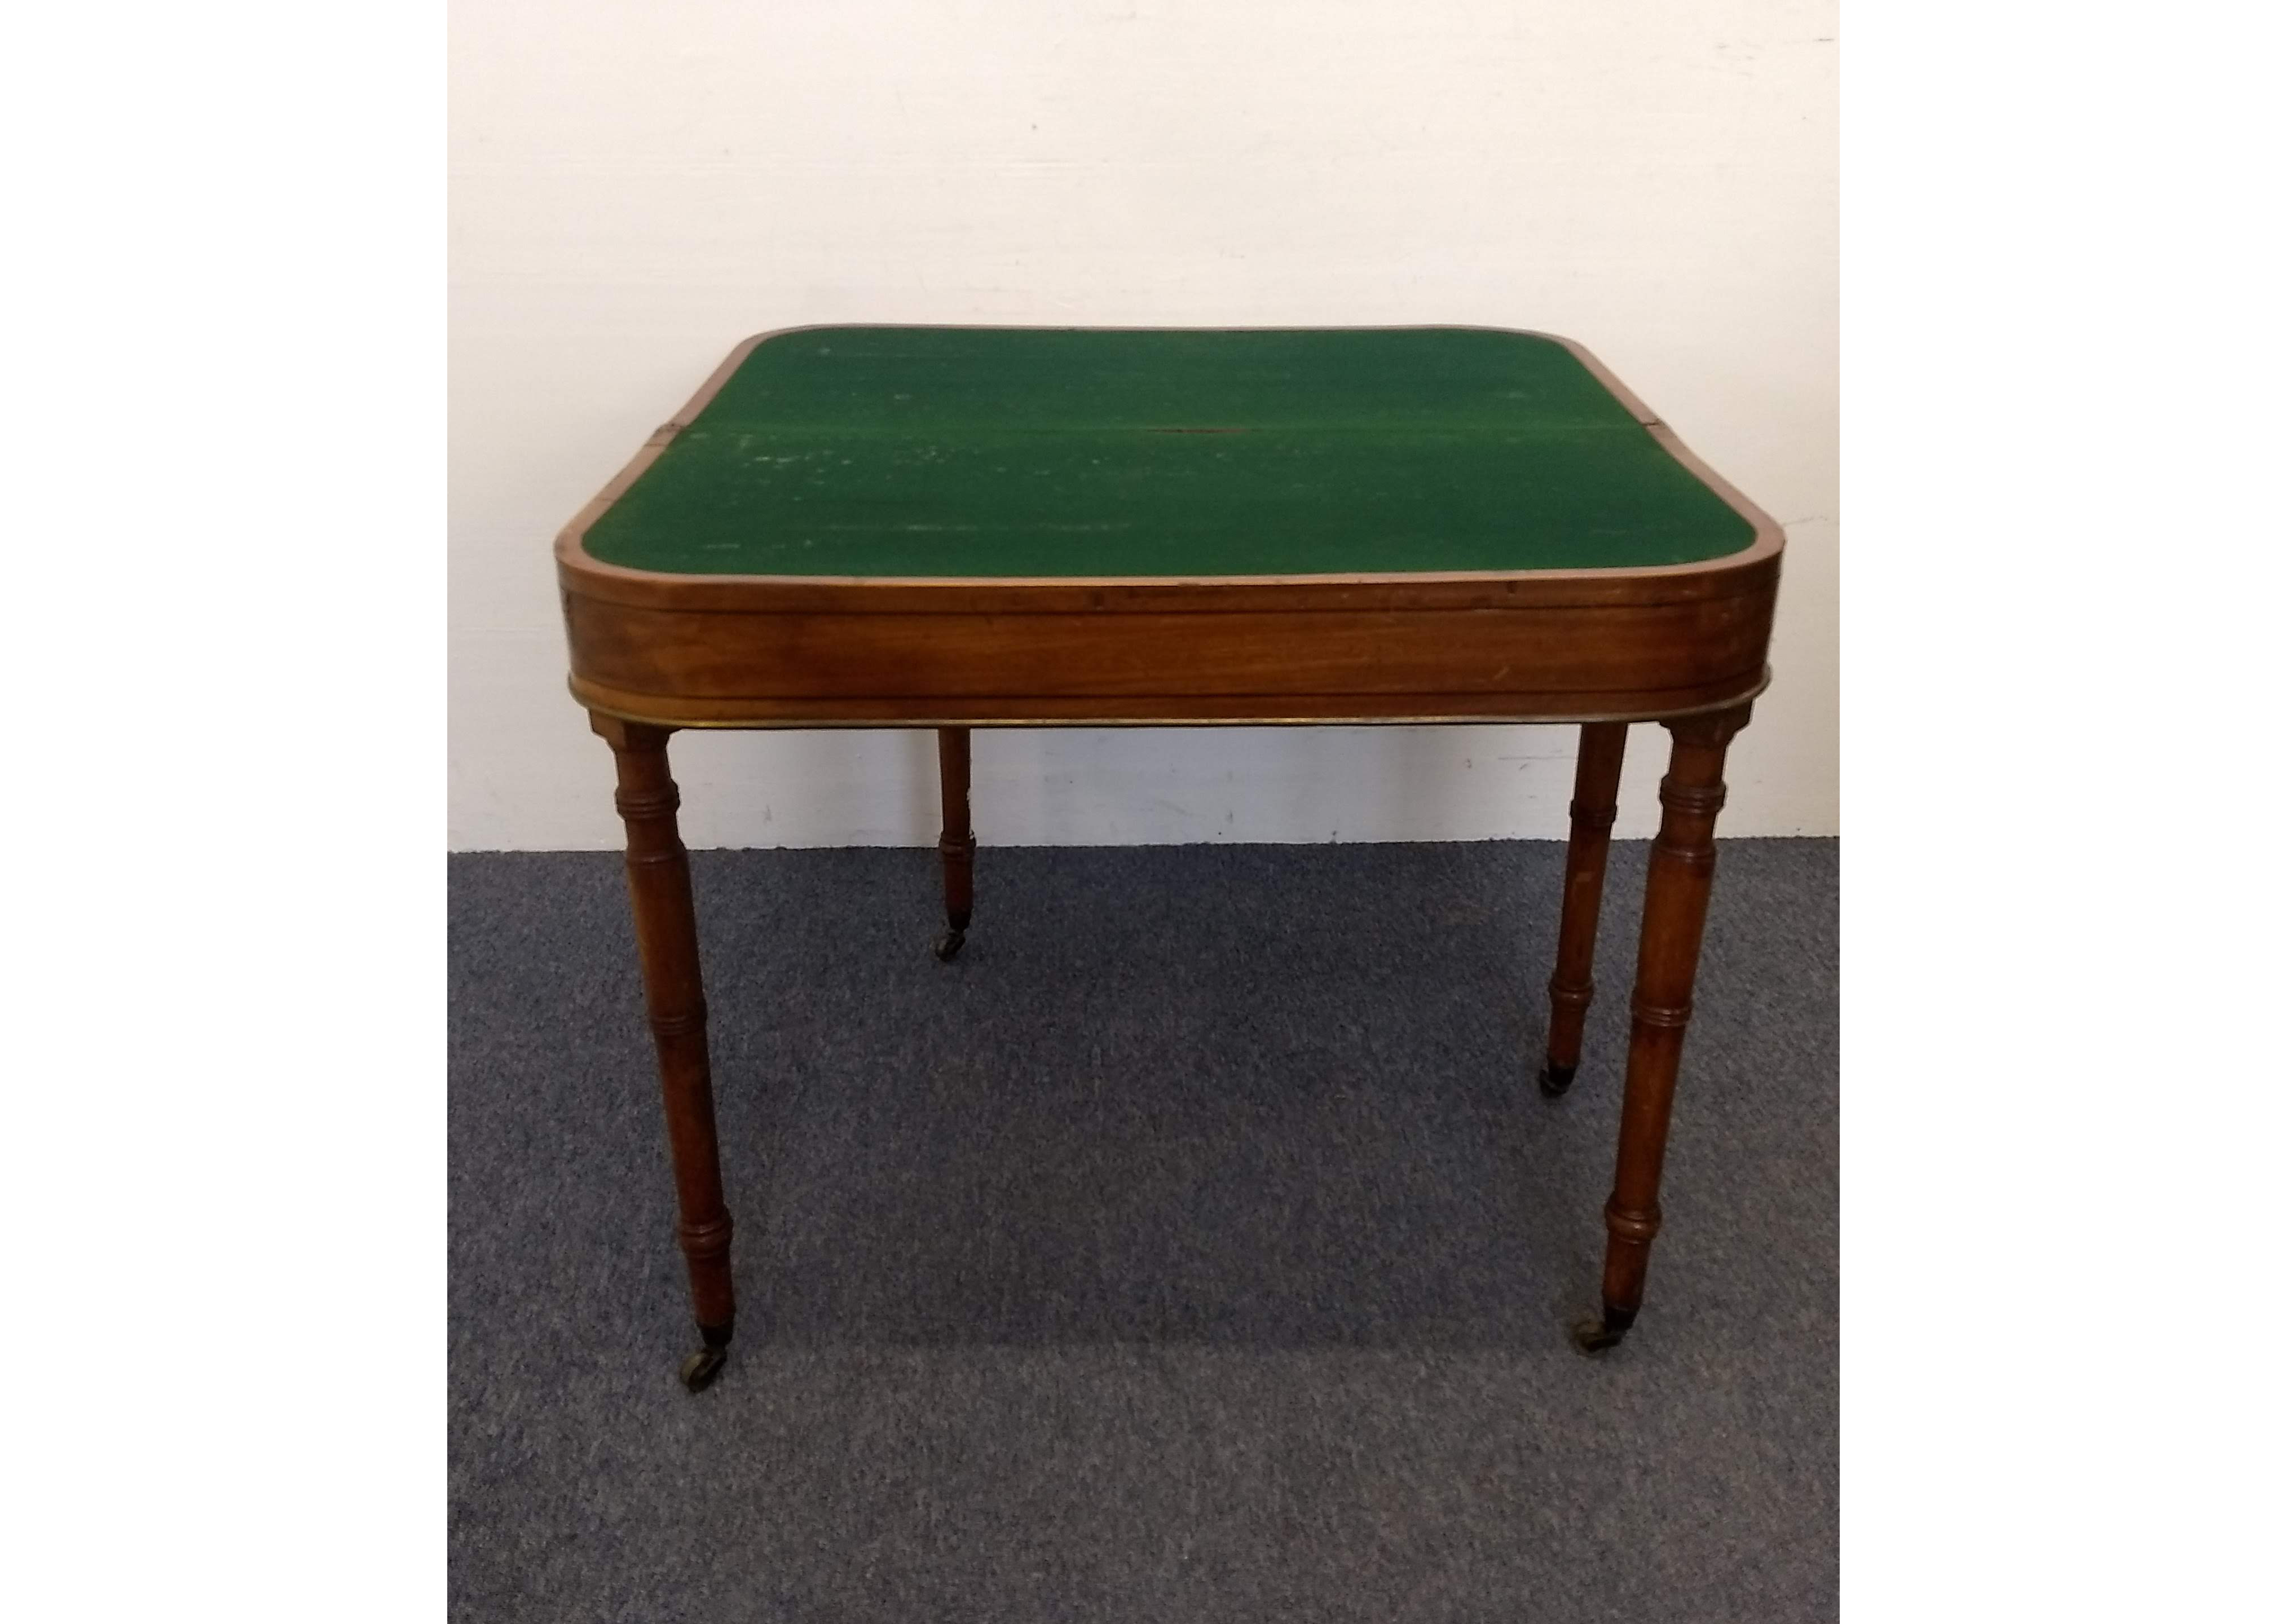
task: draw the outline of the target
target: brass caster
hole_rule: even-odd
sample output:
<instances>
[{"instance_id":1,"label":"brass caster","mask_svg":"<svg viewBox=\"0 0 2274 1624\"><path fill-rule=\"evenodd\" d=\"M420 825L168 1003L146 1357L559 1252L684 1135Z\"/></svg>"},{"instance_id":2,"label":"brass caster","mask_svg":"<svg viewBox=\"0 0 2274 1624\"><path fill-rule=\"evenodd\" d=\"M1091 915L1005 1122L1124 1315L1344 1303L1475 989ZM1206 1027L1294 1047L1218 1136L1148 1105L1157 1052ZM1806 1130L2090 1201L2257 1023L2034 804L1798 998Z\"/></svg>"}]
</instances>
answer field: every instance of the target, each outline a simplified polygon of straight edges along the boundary
<instances>
[{"instance_id":1,"label":"brass caster","mask_svg":"<svg viewBox=\"0 0 2274 1624\"><path fill-rule=\"evenodd\" d=\"M1634 1321L1634 1312L1607 1309L1601 1317L1590 1316L1577 1321L1571 1327L1571 1335L1575 1345L1584 1355L1599 1356L1619 1345Z\"/></svg>"},{"instance_id":2,"label":"brass caster","mask_svg":"<svg viewBox=\"0 0 2274 1624\"><path fill-rule=\"evenodd\" d=\"M940 962L948 962L955 958L965 944L966 937L964 930L952 929L937 938L931 948L935 956Z\"/></svg>"},{"instance_id":3,"label":"brass caster","mask_svg":"<svg viewBox=\"0 0 2274 1624\"><path fill-rule=\"evenodd\" d=\"M1617 1346L1623 1340L1623 1333L1612 1330L1593 1317L1577 1321L1571 1328L1572 1341L1583 1354L1593 1356L1600 1355Z\"/></svg>"},{"instance_id":4,"label":"brass caster","mask_svg":"<svg viewBox=\"0 0 2274 1624\"><path fill-rule=\"evenodd\" d=\"M1551 1064L1543 1065L1539 1071L1537 1079L1539 1086L1543 1095L1549 1098L1560 1098L1568 1092L1576 1076L1576 1065L1559 1067Z\"/></svg>"},{"instance_id":5,"label":"brass caster","mask_svg":"<svg viewBox=\"0 0 2274 1624\"><path fill-rule=\"evenodd\" d=\"M680 1366L679 1378L689 1393L701 1393L716 1380L727 1360L727 1348L706 1346L691 1354Z\"/></svg>"}]
</instances>

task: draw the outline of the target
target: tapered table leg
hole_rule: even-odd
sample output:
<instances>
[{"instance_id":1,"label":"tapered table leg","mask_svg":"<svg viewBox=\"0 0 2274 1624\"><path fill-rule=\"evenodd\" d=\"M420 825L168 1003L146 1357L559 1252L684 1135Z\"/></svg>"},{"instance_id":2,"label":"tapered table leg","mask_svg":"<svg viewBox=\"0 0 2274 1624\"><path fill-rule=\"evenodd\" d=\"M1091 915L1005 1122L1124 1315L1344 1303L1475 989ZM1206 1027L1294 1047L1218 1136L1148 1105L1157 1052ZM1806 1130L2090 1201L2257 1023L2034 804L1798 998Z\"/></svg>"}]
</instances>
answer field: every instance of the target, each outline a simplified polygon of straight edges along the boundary
<instances>
[{"instance_id":1,"label":"tapered table leg","mask_svg":"<svg viewBox=\"0 0 2274 1624\"><path fill-rule=\"evenodd\" d=\"M942 831L938 843L942 861L946 931L935 944L935 955L943 961L953 959L964 944L973 906L973 867L975 841L972 832L969 805L970 730L962 726L937 729L942 803Z\"/></svg>"},{"instance_id":2,"label":"tapered table leg","mask_svg":"<svg viewBox=\"0 0 2274 1624\"><path fill-rule=\"evenodd\" d=\"M1585 1352L1599 1352L1618 1343L1641 1307L1649 1251L1661 1223L1658 1196L1683 1040L1687 1027L1714 864L1713 826L1726 794L1721 769L1728 742L1750 718L1750 704L1727 710L1666 723L1673 738L1670 766L1660 785L1661 825L1651 853L1632 1008L1632 1019L1614 1187L1605 1212L1608 1238L1602 1289L1603 1317L1576 1327L1577 1342Z\"/></svg>"},{"instance_id":3,"label":"tapered table leg","mask_svg":"<svg viewBox=\"0 0 2274 1624\"><path fill-rule=\"evenodd\" d=\"M1576 771L1556 963L1549 985L1551 1011L1545 1062L1537 1078L1542 1092L1553 1098L1566 1093L1577 1073L1586 1013L1593 994L1592 970L1603 886L1627 733L1624 723L1583 724Z\"/></svg>"},{"instance_id":4,"label":"tapered table leg","mask_svg":"<svg viewBox=\"0 0 2274 1624\"><path fill-rule=\"evenodd\" d=\"M695 1316L704 1345L681 1365L681 1379L696 1392L711 1384L722 1366L734 1327L735 1307L730 1262L732 1221L725 1202L716 1129L695 914L687 854L675 825L680 796L669 773L666 746L670 730L593 714L592 727L614 752L618 779L616 804L627 829L627 870L651 1027L656 1046L679 1209L678 1239L686 1260Z\"/></svg>"}]
</instances>

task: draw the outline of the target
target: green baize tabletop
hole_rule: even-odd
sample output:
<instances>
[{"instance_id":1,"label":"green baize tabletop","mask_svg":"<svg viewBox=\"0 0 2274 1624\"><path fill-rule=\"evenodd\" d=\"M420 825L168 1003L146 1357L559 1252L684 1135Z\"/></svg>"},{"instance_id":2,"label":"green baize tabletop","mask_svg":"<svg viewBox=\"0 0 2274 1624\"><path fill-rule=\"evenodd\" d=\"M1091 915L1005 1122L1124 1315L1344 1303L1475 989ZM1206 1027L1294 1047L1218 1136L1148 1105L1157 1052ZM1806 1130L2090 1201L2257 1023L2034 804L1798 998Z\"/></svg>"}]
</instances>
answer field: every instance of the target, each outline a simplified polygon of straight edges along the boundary
<instances>
[{"instance_id":1,"label":"green baize tabletop","mask_svg":"<svg viewBox=\"0 0 2274 1624\"><path fill-rule=\"evenodd\" d=\"M1677 461L1568 348L1546 335L1469 327L1213 330L839 327L792 329L766 338L584 538L591 558L629 569L687 575L904 578L1199 577L1593 569L1690 564L1739 553L1754 539L1754 526Z\"/></svg>"}]
</instances>

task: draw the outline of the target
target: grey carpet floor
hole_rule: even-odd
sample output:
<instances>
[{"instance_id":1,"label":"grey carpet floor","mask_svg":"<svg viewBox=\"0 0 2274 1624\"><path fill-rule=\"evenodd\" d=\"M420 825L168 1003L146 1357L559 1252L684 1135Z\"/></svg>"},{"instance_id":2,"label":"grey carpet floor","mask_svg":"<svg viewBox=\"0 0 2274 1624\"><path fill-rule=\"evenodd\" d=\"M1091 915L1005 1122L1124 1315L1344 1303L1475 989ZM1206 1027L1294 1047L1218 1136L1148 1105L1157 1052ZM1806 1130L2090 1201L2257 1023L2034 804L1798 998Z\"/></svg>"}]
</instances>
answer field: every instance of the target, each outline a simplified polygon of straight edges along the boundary
<instances>
[{"instance_id":1,"label":"grey carpet floor","mask_svg":"<svg viewBox=\"0 0 2274 1624\"><path fill-rule=\"evenodd\" d=\"M1788 1620L1834 1618L1836 1596L1836 844L1725 842L1674 1132L1647 1309L1626 1345L1597 1362L1572 1351L1562 1327L1594 1298L1645 847L1615 847L1587 1062L1562 1101L1536 1092L1562 856L1551 843L980 850L976 925L958 963L934 962L935 860L917 850L697 853L694 861L744 1328L719 1385L689 1397L674 1372L693 1344L620 865L606 853L461 854L450 859L449 1587L458 1620Z\"/></svg>"}]
</instances>

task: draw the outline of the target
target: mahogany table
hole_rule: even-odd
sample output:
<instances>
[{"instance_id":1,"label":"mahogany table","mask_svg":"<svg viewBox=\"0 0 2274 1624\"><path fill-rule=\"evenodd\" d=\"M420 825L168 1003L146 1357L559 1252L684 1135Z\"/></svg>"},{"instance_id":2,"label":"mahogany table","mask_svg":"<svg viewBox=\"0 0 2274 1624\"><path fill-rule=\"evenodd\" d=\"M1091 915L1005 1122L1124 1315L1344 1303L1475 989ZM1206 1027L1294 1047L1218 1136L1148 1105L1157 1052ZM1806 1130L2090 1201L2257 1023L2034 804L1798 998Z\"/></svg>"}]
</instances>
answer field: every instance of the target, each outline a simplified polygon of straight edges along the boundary
<instances>
[{"instance_id":1,"label":"mahogany table","mask_svg":"<svg viewBox=\"0 0 2274 1624\"><path fill-rule=\"evenodd\" d=\"M1572 722L1581 731L1542 1089L1562 1095L1578 1063L1608 846L1628 724L1661 722L1673 738L1647 881L1599 1317L1576 1327L1587 1352L1616 1345L1640 1309L1675 1084L1706 914L1725 751L1762 688L1783 536L1774 523L1706 467L1584 348L1549 335L1477 327L1219 330L824 327L781 330L745 342L562 533L555 545L575 695L614 753L633 908L677 1184L679 1231L703 1346L681 1370L692 1390L716 1377L734 1326L731 1235L715 1130L695 916L665 746L677 728L929 727L939 732L947 930L934 950L945 960L962 945L973 907L968 730L996 726Z\"/></svg>"}]
</instances>

